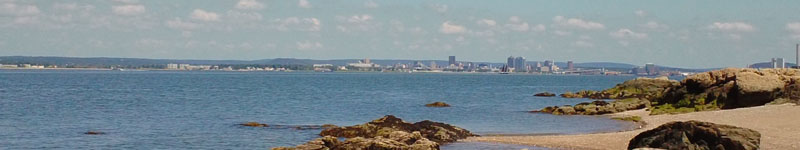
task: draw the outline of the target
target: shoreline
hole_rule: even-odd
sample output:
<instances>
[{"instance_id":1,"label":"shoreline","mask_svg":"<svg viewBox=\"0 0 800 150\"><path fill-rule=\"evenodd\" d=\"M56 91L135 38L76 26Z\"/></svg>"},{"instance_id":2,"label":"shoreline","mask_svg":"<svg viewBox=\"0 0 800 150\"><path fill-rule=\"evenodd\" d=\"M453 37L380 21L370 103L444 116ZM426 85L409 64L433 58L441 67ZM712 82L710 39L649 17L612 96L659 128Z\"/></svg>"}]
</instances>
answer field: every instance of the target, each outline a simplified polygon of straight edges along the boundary
<instances>
[{"instance_id":1,"label":"shoreline","mask_svg":"<svg viewBox=\"0 0 800 150\"><path fill-rule=\"evenodd\" d=\"M478 137L472 137L460 141L467 142L482 142L525 145L550 148L612 150L627 149L628 142L635 136L642 132L653 129L665 123L676 121L684 121L695 120L730 125L752 129L761 133L761 149L800 149L800 128L800 119L796 119L800 112L800 106L793 104L783 104L779 105L771 105L725 110L696 112L684 114L648 116L649 112L643 109L611 114L608 116L640 116L646 125L642 125L642 128L624 131L582 134L542 135L494 135Z\"/></svg>"}]
</instances>

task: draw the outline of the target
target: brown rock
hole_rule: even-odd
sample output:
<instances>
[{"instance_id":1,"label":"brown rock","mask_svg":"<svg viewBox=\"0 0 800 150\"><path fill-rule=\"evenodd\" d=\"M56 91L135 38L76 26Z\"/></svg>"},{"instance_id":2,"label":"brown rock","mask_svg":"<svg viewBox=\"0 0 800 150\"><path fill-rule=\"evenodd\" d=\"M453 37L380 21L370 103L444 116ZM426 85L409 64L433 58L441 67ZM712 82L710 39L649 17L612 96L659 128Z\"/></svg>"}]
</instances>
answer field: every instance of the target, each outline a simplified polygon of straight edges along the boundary
<instances>
[{"instance_id":1,"label":"brown rock","mask_svg":"<svg viewBox=\"0 0 800 150\"><path fill-rule=\"evenodd\" d=\"M695 121L688 121L686 122L674 122L668 123L651 130L643 132L632 139L628 145L628 149L645 148L680 149L713 149L736 150L755 150L759 149L761 135L756 131L749 129L726 125L721 125L712 123Z\"/></svg>"},{"instance_id":2,"label":"brown rock","mask_svg":"<svg viewBox=\"0 0 800 150\"><path fill-rule=\"evenodd\" d=\"M436 102L428 104L424 105L427 107L450 107L450 105L446 103L442 102Z\"/></svg>"},{"instance_id":3,"label":"brown rock","mask_svg":"<svg viewBox=\"0 0 800 150\"><path fill-rule=\"evenodd\" d=\"M99 131L88 131L83 134L90 135L101 135L106 133Z\"/></svg>"},{"instance_id":4,"label":"brown rock","mask_svg":"<svg viewBox=\"0 0 800 150\"><path fill-rule=\"evenodd\" d=\"M249 122L245 123L239 124L243 126L254 127L269 127L269 125L267 124L263 124L256 122Z\"/></svg>"},{"instance_id":5,"label":"brown rock","mask_svg":"<svg viewBox=\"0 0 800 150\"><path fill-rule=\"evenodd\" d=\"M542 92L544 93L540 93L534 94L534 96L545 97L551 97L556 96L556 94L547 92Z\"/></svg>"}]
</instances>

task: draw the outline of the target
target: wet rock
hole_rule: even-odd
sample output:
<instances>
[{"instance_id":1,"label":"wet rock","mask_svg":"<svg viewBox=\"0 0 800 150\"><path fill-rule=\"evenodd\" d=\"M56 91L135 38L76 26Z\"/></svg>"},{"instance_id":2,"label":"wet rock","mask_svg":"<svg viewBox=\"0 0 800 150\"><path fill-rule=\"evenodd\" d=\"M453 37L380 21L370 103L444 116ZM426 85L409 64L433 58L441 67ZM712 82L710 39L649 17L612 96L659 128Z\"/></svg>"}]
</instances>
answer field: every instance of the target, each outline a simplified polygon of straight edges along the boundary
<instances>
[{"instance_id":1,"label":"wet rock","mask_svg":"<svg viewBox=\"0 0 800 150\"><path fill-rule=\"evenodd\" d=\"M437 143L443 143L454 142L459 139L463 139L472 136L476 136L467 130L451 125L427 120L418 122L413 124L404 122L404 121L391 115L389 115L384 117L364 124L346 127L331 128L323 130L320 134L322 136L330 136L350 138L359 137L370 137L385 136L396 131L401 131L410 133L419 132L421 136Z\"/></svg>"},{"instance_id":2,"label":"wet rock","mask_svg":"<svg viewBox=\"0 0 800 150\"><path fill-rule=\"evenodd\" d=\"M88 131L83 134L90 135L102 135L106 133L99 131Z\"/></svg>"},{"instance_id":3,"label":"wet rock","mask_svg":"<svg viewBox=\"0 0 800 150\"><path fill-rule=\"evenodd\" d=\"M599 100L597 101L581 103L577 104L574 106L569 105L559 106L546 107L540 110L532 111L530 112L539 113L548 113L556 115L598 115L614 113L626 111L630 110L634 110L646 108L650 105L649 101L636 98L630 98L628 99L616 100L609 103L609 102Z\"/></svg>"},{"instance_id":4,"label":"wet rock","mask_svg":"<svg viewBox=\"0 0 800 150\"><path fill-rule=\"evenodd\" d=\"M450 105L446 103L442 102L436 102L428 104L424 105L427 107L450 107Z\"/></svg>"},{"instance_id":5,"label":"wet rock","mask_svg":"<svg viewBox=\"0 0 800 150\"><path fill-rule=\"evenodd\" d=\"M641 133L632 139L628 145L628 149L645 148L680 149L713 149L736 150L755 150L759 149L761 135L756 131L749 129L726 125L695 121L688 121L686 122L673 122L665 124L654 129Z\"/></svg>"},{"instance_id":6,"label":"wet rock","mask_svg":"<svg viewBox=\"0 0 800 150\"><path fill-rule=\"evenodd\" d=\"M556 94L547 92L542 92L544 93L540 93L534 94L534 96L545 97L551 97L556 96Z\"/></svg>"},{"instance_id":7,"label":"wet rock","mask_svg":"<svg viewBox=\"0 0 800 150\"><path fill-rule=\"evenodd\" d=\"M264 124L256 122L249 122L240 124L241 126L256 127L269 127L269 125L268 124Z\"/></svg>"}]
</instances>

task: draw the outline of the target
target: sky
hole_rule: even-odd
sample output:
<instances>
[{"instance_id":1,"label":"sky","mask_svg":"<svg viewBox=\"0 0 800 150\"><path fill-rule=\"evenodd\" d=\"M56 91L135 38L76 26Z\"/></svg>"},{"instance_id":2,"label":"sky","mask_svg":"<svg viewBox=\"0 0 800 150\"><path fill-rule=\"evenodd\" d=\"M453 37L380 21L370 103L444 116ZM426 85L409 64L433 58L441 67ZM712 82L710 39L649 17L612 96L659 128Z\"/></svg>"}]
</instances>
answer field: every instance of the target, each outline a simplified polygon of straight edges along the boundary
<instances>
[{"instance_id":1,"label":"sky","mask_svg":"<svg viewBox=\"0 0 800 150\"><path fill-rule=\"evenodd\" d=\"M652 62L658 65L691 68L742 67L752 63L769 61L772 57L783 57L788 62L795 62L795 44L800 41L800 1L792 0L753 1L747 0L654 0L650 1L632 0L506 0L498 1L476 0L193 0L0 0L0 56L41 56L203 59L250 60L276 58L330 59L368 58L375 59L428 59L445 60L453 54L460 61L504 62L508 56L522 56L531 61L547 60L585 62L617 62L641 65Z\"/></svg>"}]
</instances>

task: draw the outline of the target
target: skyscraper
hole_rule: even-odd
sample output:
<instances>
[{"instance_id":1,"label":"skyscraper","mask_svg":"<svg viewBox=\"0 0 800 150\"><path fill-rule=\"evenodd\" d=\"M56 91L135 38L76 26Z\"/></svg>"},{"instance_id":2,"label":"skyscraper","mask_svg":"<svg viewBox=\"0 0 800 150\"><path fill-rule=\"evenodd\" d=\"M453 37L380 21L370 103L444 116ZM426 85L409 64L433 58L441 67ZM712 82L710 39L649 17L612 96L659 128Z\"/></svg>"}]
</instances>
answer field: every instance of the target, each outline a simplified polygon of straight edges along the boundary
<instances>
[{"instance_id":1,"label":"skyscraper","mask_svg":"<svg viewBox=\"0 0 800 150\"><path fill-rule=\"evenodd\" d=\"M800 69L800 44L797 44L796 47L796 61L795 68L796 68Z\"/></svg>"},{"instance_id":2,"label":"skyscraper","mask_svg":"<svg viewBox=\"0 0 800 150\"><path fill-rule=\"evenodd\" d=\"M516 71L514 72L525 72L527 71L526 58L522 57L516 57L514 61L514 67Z\"/></svg>"},{"instance_id":3,"label":"skyscraper","mask_svg":"<svg viewBox=\"0 0 800 150\"><path fill-rule=\"evenodd\" d=\"M648 75L656 75L658 74L658 70L656 66L652 63L648 63L646 64L645 65L645 69Z\"/></svg>"},{"instance_id":4,"label":"skyscraper","mask_svg":"<svg viewBox=\"0 0 800 150\"><path fill-rule=\"evenodd\" d=\"M568 61L567 64L567 69L570 70L574 70L574 66L573 61Z\"/></svg>"},{"instance_id":5,"label":"skyscraper","mask_svg":"<svg viewBox=\"0 0 800 150\"><path fill-rule=\"evenodd\" d=\"M514 68L515 62L515 58L512 56L511 56L507 58L507 68Z\"/></svg>"},{"instance_id":6,"label":"skyscraper","mask_svg":"<svg viewBox=\"0 0 800 150\"><path fill-rule=\"evenodd\" d=\"M449 64L447 64L451 66L456 65L456 57L454 56L449 56Z\"/></svg>"}]
</instances>

